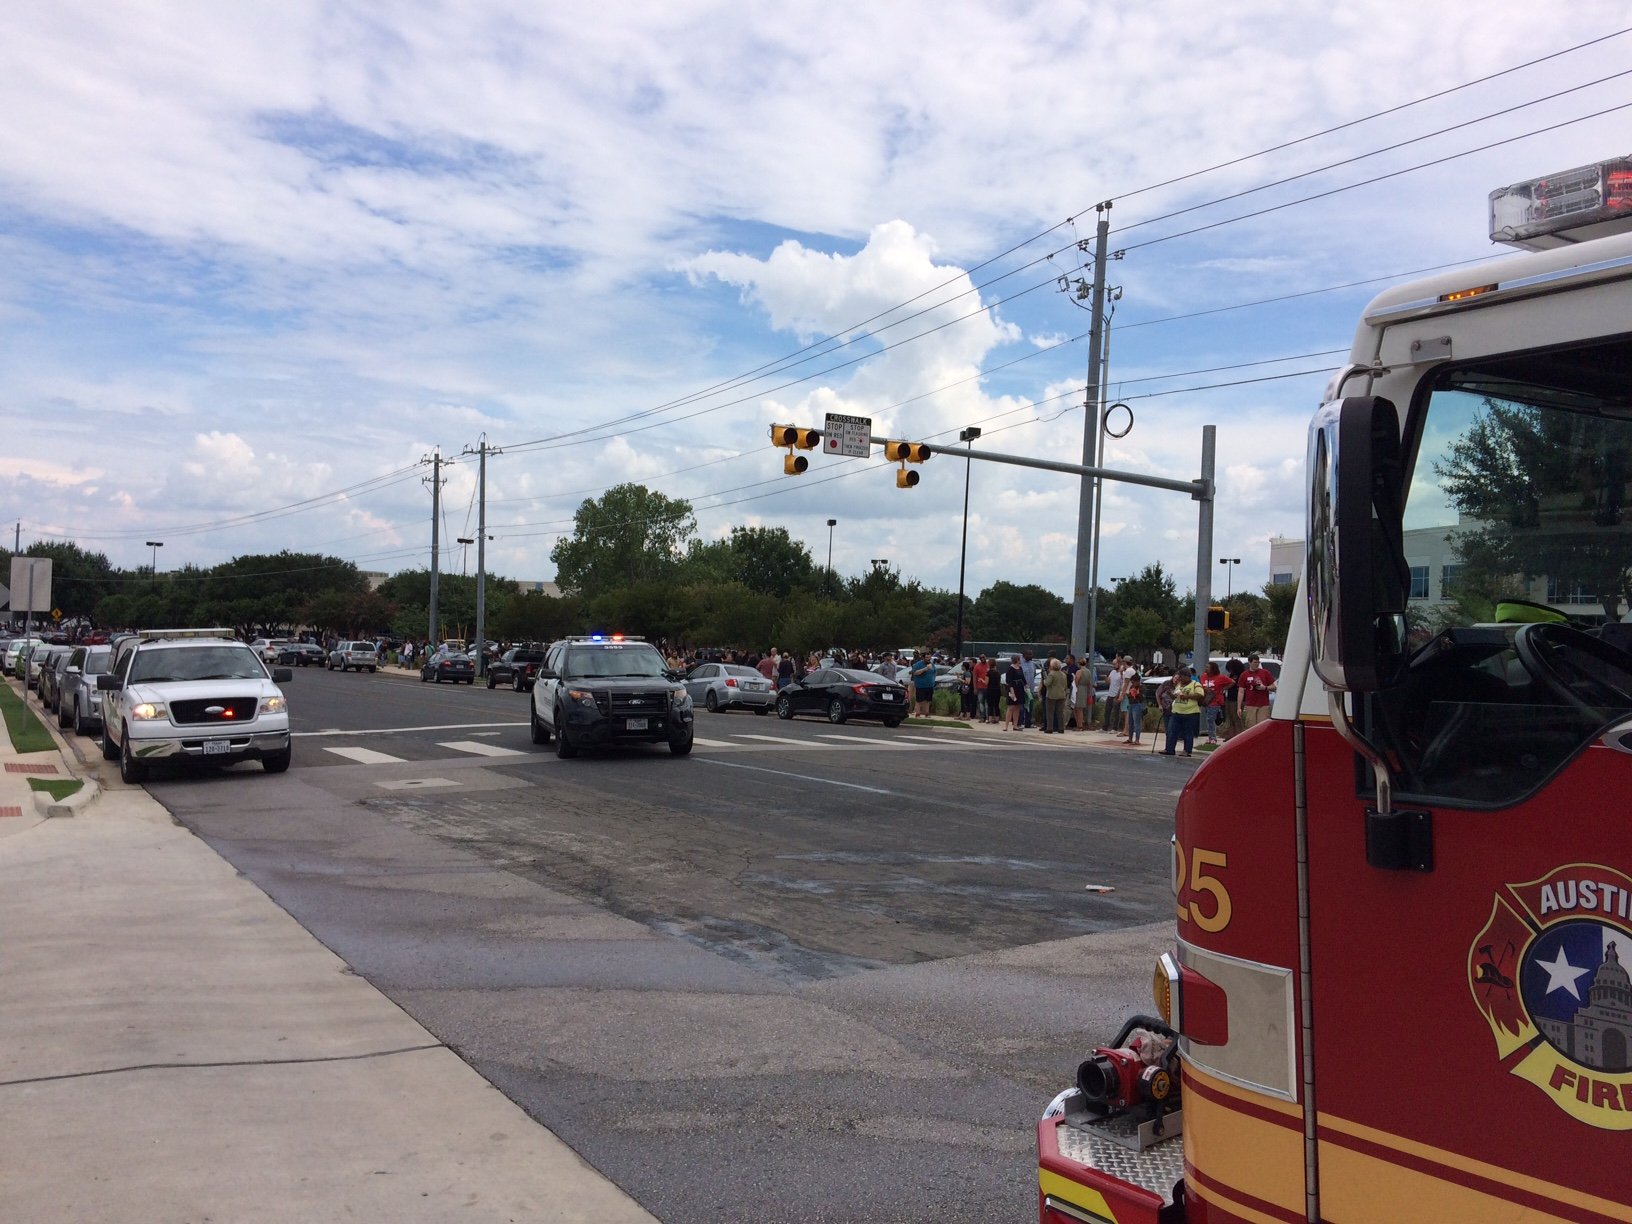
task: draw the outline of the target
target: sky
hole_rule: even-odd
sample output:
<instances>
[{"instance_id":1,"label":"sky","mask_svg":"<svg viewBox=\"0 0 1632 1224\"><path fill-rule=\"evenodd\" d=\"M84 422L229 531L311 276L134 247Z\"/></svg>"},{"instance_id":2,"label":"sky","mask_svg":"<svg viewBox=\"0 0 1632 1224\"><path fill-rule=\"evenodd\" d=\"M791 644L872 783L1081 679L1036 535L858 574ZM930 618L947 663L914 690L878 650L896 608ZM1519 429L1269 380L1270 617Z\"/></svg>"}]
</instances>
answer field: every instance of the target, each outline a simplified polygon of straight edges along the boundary
<instances>
[{"instance_id":1,"label":"sky","mask_svg":"<svg viewBox=\"0 0 1632 1224\"><path fill-rule=\"evenodd\" d=\"M1097 203L1111 201L1108 398L1131 409L1132 429L1105 442L1106 467L1190 481L1200 474L1202 426L1217 426L1214 592L1262 587L1273 536L1302 537L1305 428L1369 298L1422 270L1492 257L1485 198L1493 188L1631 150L1632 6L1581 0L1560 24L1531 2L1470 5L983 2L353 3L17 0L0 49L0 500L6 543L69 539L122 565L171 568L284 549L324 552L385 573L430 564L430 455L443 455L443 568L475 572L477 447L486 439L488 569L523 581L554 578L550 550L583 500L627 480L691 502L704 540L742 525L784 527L843 575L882 560L930 586L958 588L966 465L938 455L906 491L883 462L813 456L807 475L788 478L766 432L772 422L819 426L827 411L870 417L877 435L954 444L961 427L981 427L977 450L1082 462L1089 311L1071 288L1086 277ZM970 464L965 588L972 596L999 579L1073 593L1079 479L978 461ZM1160 562L1184 592L1197 584L1197 504L1182 494L1108 482L1101 521L1101 586Z\"/></svg>"}]
</instances>

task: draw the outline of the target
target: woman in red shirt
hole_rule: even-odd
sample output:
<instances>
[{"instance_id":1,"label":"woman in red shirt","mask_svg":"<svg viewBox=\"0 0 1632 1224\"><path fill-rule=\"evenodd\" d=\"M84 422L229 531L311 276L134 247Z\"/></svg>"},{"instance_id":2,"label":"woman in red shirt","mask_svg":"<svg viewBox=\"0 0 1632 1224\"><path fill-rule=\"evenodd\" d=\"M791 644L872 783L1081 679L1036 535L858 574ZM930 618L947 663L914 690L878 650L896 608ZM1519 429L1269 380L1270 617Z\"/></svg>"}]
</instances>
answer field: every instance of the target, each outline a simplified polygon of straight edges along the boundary
<instances>
[{"instance_id":1,"label":"woman in red shirt","mask_svg":"<svg viewBox=\"0 0 1632 1224\"><path fill-rule=\"evenodd\" d=\"M1228 694L1234 683L1227 674L1223 673L1216 662L1209 662L1199 682L1208 690L1208 700L1203 709L1204 726L1207 734L1207 743L1215 745L1219 743L1217 732L1219 724L1224 717Z\"/></svg>"}]
</instances>

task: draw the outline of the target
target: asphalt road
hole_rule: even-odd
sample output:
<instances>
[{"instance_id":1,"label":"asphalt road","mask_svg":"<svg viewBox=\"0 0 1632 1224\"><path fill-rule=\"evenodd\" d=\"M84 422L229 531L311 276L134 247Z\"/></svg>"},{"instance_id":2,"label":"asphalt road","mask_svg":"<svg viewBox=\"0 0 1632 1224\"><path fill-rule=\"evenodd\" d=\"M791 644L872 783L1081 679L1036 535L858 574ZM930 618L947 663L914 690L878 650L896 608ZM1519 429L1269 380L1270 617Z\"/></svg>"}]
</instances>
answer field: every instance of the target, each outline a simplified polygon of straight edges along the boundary
<instances>
[{"instance_id":1,"label":"asphalt road","mask_svg":"<svg viewBox=\"0 0 1632 1224\"><path fill-rule=\"evenodd\" d=\"M421 685L403 676L305 671L287 685L297 737L291 772L270 777L251 764L216 773L155 769L149 790L339 955L665 1222L1035 1219L1034 1129L1041 1108L1130 1011L1147 1011L1151 961L1172 940L1168 842L1173 802L1192 765L1128 750L1087 750L1036 734L990 737L954 730L698 713L696 751L678 759L661 747L563 761L529 742L526 695L477 687Z\"/></svg>"}]
</instances>

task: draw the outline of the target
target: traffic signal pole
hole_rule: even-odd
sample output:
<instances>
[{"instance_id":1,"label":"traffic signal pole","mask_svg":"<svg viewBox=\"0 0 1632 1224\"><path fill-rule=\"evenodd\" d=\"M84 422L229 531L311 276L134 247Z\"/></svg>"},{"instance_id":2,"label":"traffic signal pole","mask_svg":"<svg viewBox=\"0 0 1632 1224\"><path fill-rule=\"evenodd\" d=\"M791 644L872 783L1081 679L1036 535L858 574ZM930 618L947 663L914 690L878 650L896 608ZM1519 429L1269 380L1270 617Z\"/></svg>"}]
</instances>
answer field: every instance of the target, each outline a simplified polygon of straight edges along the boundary
<instances>
[{"instance_id":1,"label":"traffic signal pole","mask_svg":"<svg viewBox=\"0 0 1632 1224\"><path fill-rule=\"evenodd\" d=\"M1095 235L1083 449L1083 468L1098 468L1103 462L1103 426L1100 390L1103 350L1106 265L1110 202L1096 205L1097 222ZM1087 656L1091 598L1097 575L1097 518L1102 477L1084 475L1080 483L1077 540L1070 651L1079 656Z\"/></svg>"}]
</instances>

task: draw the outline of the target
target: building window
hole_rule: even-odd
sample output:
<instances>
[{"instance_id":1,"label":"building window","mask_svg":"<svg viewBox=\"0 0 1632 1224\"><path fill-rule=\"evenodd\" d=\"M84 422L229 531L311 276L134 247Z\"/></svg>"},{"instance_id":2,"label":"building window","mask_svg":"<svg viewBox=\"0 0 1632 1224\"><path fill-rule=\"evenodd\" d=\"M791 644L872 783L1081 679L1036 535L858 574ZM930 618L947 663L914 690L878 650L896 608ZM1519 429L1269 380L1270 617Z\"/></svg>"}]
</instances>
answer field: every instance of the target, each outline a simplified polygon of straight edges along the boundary
<instances>
[{"instance_id":1,"label":"building window","mask_svg":"<svg viewBox=\"0 0 1632 1224\"><path fill-rule=\"evenodd\" d=\"M1274 585L1288 585L1293 583L1295 579L1295 575L1289 572L1271 574L1271 583Z\"/></svg>"},{"instance_id":2,"label":"building window","mask_svg":"<svg viewBox=\"0 0 1632 1224\"><path fill-rule=\"evenodd\" d=\"M1572 581L1548 576L1546 602L1551 605L1570 604L1583 604L1596 602L1595 598L1588 592L1579 580Z\"/></svg>"},{"instance_id":3,"label":"building window","mask_svg":"<svg viewBox=\"0 0 1632 1224\"><path fill-rule=\"evenodd\" d=\"M1410 580L1409 599L1427 599L1429 595L1429 579L1430 567L1426 565L1410 567Z\"/></svg>"},{"instance_id":4,"label":"building window","mask_svg":"<svg viewBox=\"0 0 1632 1224\"><path fill-rule=\"evenodd\" d=\"M1460 581L1464 567L1459 564L1448 564L1441 567L1440 589L1442 598L1449 598Z\"/></svg>"}]
</instances>

